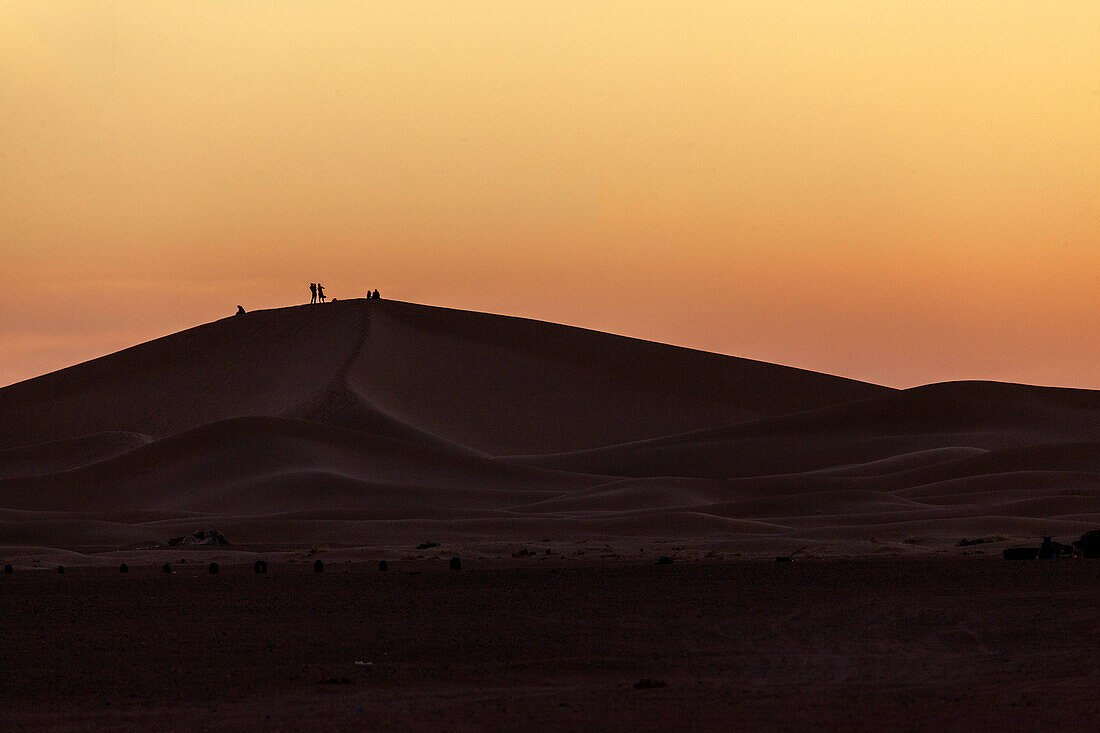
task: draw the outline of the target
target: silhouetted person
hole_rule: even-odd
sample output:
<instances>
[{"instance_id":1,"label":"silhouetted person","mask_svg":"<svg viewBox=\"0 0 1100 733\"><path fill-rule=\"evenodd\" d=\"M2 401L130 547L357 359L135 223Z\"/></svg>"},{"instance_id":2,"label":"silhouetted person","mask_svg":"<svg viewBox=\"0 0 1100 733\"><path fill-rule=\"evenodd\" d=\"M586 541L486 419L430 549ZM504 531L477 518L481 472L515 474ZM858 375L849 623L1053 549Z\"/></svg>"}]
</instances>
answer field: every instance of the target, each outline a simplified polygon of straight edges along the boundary
<instances>
[{"instance_id":1,"label":"silhouetted person","mask_svg":"<svg viewBox=\"0 0 1100 733\"><path fill-rule=\"evenodd\" d=\"M317 284L311 283L310 285L311 299L310 303L312 304L317 302Z\"/></svg>"},{"instance_id":2,"label":"silhouetted person","mask_svg":"<svg viewBox=\"0 0 1100 733\"><path fill-rule=\"evenodd\" d=\"M379 299L380 297L379 292L376 288L373 292L372 298L375 299Z\"/></svg>"},{"instance_id":3,"label":"silhouetted person","mask_svg":"<svg viewBox=\"0 0 1100 733\"><path fill-rule=\"evenodd\" d=\"M371 300L373 297L372 291L369 288L366 293L366 299Z\"/></svg>"},{"instance_id":4,"label":"silhouetted person","mask_svg":"<svg viewBox=\"0 0 1100 733\"><path fill-rule=\"evenodd\" d=\"M241 305L238 305L236 315L244 315L246 312Z\"/></svg>"},{"instance_id":5,"label":"silhouetted person","mask_svg":"<svg viewBox=\"0 0 1100 733\"><path fill-rule=\"evenodd\" d=\"M317 283L316 288L317 292L317 296L318 302L325 303L325 296L323 286L321 283Z\"/></svg>"}]
</instances>

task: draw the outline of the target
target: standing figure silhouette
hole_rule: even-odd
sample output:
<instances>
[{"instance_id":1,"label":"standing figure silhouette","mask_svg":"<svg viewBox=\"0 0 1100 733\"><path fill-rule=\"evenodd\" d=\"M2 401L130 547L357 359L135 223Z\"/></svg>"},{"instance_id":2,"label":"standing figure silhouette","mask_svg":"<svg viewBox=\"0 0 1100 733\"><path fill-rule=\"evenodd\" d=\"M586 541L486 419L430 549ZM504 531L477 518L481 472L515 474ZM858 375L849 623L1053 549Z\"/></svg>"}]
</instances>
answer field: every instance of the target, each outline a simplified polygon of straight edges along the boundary
<instances>
[{"instance_id":1,"label":"standing figure silhouette","mask_svg":"<svg viewBox=\"0 0 1100 733\"><path fill-rule=\"evenodd\" d=\"M318 302L325 303L325 298L323 286L321 283L317 283L316 288L317 292L317 296Z\"/></svg>"},{"instance_id":2,"label":"standing figure silhouette","mask_svg":"<svg viewBox=\"0 0 1100 733\"><path fill-rule=\"evenodd\" d=\"M311 300L310 303L317 303L317 285L314 283L310 283Z\"/></svg>"}]
</instances>

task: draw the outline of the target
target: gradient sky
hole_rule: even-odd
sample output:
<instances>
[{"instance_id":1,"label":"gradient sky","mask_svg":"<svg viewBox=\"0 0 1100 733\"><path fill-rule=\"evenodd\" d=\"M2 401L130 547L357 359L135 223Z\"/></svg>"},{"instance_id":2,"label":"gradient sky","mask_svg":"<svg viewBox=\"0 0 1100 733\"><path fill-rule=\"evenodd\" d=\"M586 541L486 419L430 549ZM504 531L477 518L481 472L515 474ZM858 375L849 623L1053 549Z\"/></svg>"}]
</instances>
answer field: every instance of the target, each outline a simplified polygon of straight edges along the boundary
<instances>
[{"instance_id":1,"label":"gradient sky","mask_svg":"<svg viewBox=\"0 0 1100 733\"><path fill-rule=\"evenodd\" d=\"M973 377L1100 389L1100 3L983 1L555 2L58 2L0 2L0 385L21 380L234 312L308 301L307 283L320 279L331 297L360 297L369 286L402 300L533 317L823 371L895 386Z\"/></svg>"}]
</instances>

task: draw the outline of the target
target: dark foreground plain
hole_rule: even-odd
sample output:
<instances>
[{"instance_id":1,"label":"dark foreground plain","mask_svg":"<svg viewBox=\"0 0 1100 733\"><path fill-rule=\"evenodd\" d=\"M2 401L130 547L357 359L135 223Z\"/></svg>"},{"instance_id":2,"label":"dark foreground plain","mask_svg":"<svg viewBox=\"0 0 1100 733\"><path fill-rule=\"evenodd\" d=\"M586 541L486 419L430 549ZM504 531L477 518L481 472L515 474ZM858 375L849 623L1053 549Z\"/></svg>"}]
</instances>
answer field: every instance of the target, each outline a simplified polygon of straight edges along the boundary
<instances>
[{"instance_id":1,"label":"dark foreground plain","mask_svg":"<svg viewBox=\"0 0 1100 733\"><path fill-rule=\"evenodd\" d=\"M394 563L386 574L368 563L331 563L318 575L310 562L273 563L267 575L254 575L251 565L224 565L212 576L204 563L175 564L170 576L157 565L133 566L126 576L104 566L26 571L0 577L0 728L12 729L292 729L515 730L822 729L1081 730L1100 718L1100 561L1010 562L986 558L906 558L772 562L755 560L680 562L664 565L619 560L605 565L531 560L467 560L459 573L440 562Z\"/></svg>"}]
</instances>

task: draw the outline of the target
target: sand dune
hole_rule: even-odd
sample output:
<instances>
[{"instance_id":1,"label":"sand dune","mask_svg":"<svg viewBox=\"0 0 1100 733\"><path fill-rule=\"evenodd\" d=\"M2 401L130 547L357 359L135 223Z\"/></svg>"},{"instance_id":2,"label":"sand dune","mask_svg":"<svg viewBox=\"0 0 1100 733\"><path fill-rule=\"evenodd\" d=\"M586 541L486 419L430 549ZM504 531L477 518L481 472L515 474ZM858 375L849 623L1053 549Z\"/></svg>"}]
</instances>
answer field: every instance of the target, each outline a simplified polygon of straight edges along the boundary
<instances>
[{"instance_id":1,"label":"sand dune","mask_svg":"<svg viewBox=\"0 0 1100 733\"><path fill-rule=\"evenodd\" d=\"M1081 533L1100 519L1100 392L984 382L940 383L901 391L786 367L534 321L385 301L346 301L250 313L207 324L0 390L0 546L96 549L154 544L213 525L239 544L376 546L415 543L430 535L453 542L528 542L547 537L564 544L602 538L618 548L668 542L774 551L778 543L810 541L822 552L907 552L952 549L963 534L980 532L1017 541L1042 532Z\"/></svg>"},{"instance_id":2,"label":"sand dune","mask_svg":"<svg viewBox=\"0 0 1100 733\"><path fill-rule=\"evenodd\" d=\"M360 359L351 365L350 380L382 411L455 442L496 455L555 452L597 447L810 409L888 393L894 390L821 374L534 321L397 303L382 303L371 313L371 330Z\"/></svg>"},{"instance_id":3,"label":"sand dune","mask_svg":"<svg viewBox=\"0 0 1100 733\"><path fill-rule=\"evenodd\" d=\"M0 450L0 478L27 476L59 472L86 465L113 457L153 442L153 438L141 434L116 431L108 431L43 443Z\"/></svg>"},{"instance_id":4,"label":"sand dune","mask_svg":"<svg viewBox=\"0 0 1100 733\"><path fill-rule=\"evenodd\" d=\"M308 509L355 508L375 505L384 498L381 487L394 486L411 495L404 502L404 512L414 515L420 510L485 506L475 495L479 491L491 495L507 486L509 500L515 495L594 483L599 478L564 474L502 463L456 451L304 421L253 417L222 421L166 438L121 455L72 470L55 474L0 481L0 505L23 510L63 510L78 507L86 511L166 510L232 513L243 506L275 513ZM463 501L445 503L450 492L462 493ZM413 491L418 488L431 489L430 497Z\"/></svg>"},{"instance_id":5,"label":"sand dune","mask_svg":"<svg viewBox=\"0 0 1100 733\"><path fill-rule=\"evenodd\" d=\"M982 382L965 382L932 385L809 411L645 441L557 455L520 457L524 463L567 470L629 476L656 475L708 477L715 478L801 472L852 465L889 470L903 456L919 454L942 456L944 451L967 452L1067 442L1100 440L1100 392Z\"/></svg>"}]
</instances>

